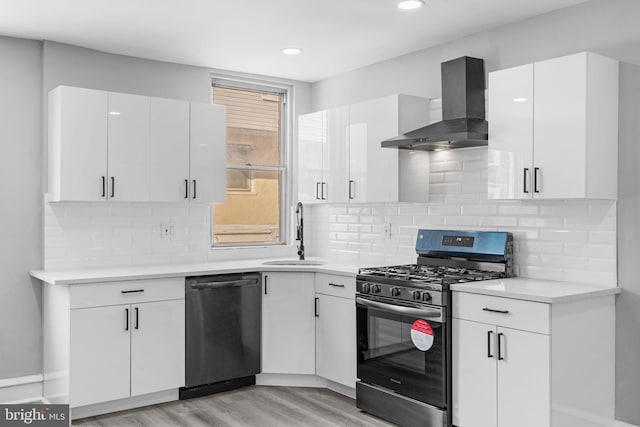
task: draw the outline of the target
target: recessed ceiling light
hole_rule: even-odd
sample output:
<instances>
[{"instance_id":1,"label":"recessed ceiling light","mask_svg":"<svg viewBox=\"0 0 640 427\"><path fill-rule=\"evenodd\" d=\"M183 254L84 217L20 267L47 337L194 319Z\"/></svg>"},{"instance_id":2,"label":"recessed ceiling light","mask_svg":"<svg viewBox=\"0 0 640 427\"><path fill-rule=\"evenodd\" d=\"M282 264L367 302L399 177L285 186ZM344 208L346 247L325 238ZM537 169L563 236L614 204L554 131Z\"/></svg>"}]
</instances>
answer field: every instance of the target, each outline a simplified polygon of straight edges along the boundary
<instances>
[{"instance_id":1,"label":"recessed ceiling light","mask_svg":"<svg viewBox=\"0 0 640 427\"><path fill-rule=\"evenodd\" d=\"M286 55L297 55L301 53L302 51L302 49L293 47L288 47L290 48L285 48L281 49L281 52Z\"/></svg>"},{"instance_id":2,"label":"recessed ceiling light","mask_svg":"<svg viewBox=\"0 0 640 427\"><path fill-rule=\"evenodd\" d=\"M407 10L411 10L419 8L425 5L425 2L421 0L404 0L397 3L397 7L400 9Z\"/></svg>"}]
</instances>

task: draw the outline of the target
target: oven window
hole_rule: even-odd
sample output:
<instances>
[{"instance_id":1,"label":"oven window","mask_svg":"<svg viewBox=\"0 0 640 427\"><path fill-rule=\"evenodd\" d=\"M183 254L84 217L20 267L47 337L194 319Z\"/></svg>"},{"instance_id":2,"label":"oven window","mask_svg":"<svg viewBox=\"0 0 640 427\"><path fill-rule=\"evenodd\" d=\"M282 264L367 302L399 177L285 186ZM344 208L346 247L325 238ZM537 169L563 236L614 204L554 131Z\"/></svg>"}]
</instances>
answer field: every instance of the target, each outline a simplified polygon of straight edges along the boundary
<instances>
[{"instance_id":1,"label":"oven window","mask_svg":"<svg viewBox=\"0 0 640 427\"><path fill-rule=\"evenodd\" d=\"M393 390L398 393L441 408L445 408L446 384L446 358L445 341L446 333L444 324L426 319L434 333L433 345L426 351L419 350L413 342L411 336L411 327L418 318L365 307L358 305L357 310L358 348L358 377L361 381Z\"/></svg>"}]
</instances>

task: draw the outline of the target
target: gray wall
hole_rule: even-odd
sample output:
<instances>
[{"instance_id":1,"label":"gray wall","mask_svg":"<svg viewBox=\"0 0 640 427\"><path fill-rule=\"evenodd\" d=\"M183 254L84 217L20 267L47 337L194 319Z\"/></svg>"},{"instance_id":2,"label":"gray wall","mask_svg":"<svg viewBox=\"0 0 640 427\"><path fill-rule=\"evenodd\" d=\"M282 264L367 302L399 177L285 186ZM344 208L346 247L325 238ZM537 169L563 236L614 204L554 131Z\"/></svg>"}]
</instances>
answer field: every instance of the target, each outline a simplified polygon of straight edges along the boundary
<instances>
[{"instance_id":1,"label":"gray wall","mask_svg":"<svg viewBox=\"0 0 640 427\"><path fill-rule=\"evenodd\" d=\"M29 278L28 270L41 267L42 262L42 226L41 222L42 196L40 176L41 172L41 97L41 50L39 42L0 37L0 56L2 63L0 70L0 280L0 379L41 373L41 286Z\"/></svg>"},{"instance_id":2,"label":"gray wall","mask_svg":"<svg viewBox=\"0 0 640 427\"><path fill-rule=\"evenodd\" d=\"M637 268L640 257L640 183L640 119L640 67L623 63L620 75L621 90L620 97L620 126L619 165L618 186L619 190L618 203L618 272L619 285L624 289L622 295L618 297L616 309L616 407L617 418L640 426L640 281L638 277Z\"/></svg>"},{"instance_id":3,"label":"gray wall","mask_svg":"<svg viewBox=\"0 0 640 427\"><path fill-rule=\"evenodd\" d=\"M464 55L485 58L486 72L585 50L593 51L622 61L620 89L619 193L619 258L618 263L619 285L624 289L617 301L616 380L616 418L640 426L640 325L640 282L636 277L636 265L640 256L640 178L640 70L632 64L640 64L640 2L636 0L596 0L544 15L518 23L479 33L457 41L416 52L317 82L312 85L312 110L341 105L394 93L404 93L435 98L440 98L440 62Z\"/></svg>"}]
</instances>

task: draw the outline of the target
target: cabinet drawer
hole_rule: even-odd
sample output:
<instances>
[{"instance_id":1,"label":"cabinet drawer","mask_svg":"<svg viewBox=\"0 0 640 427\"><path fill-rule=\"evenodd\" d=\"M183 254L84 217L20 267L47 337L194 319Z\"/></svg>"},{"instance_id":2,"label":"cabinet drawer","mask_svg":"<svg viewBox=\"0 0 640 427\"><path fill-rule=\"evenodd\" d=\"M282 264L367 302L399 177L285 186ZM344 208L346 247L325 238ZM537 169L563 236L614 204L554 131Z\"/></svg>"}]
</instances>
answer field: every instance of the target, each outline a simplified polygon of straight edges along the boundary
<instances>
[{"instance_id":1,"label":"cabinet drawer","mask_svg":"<svg viewBox=\"0 0 640 427\"><path fill-rule=\"evenodd\" d=\"M81 284L70 286L70 309L134 303L139 303L159 300L180 299L184 299L185 278L168 278L110 282Z\"/></svg>"},{"instance_id":2,"label":"cabinet drawer","mask_svg":"<svg viewBox=\"0 0 640 427\"><path fill-rule=\"evenodd\" d=\"M354 277L340 276L321 273L317 273L315 280L315 292L330 295L348 298L355 299L355 292L356 282Z\"/></svg>"},{"instance_id":3,"label":"cabinet drawer","mask_svg":"<svg viewBox=\"0 0 640 427\"><path fill-rule=\"evenodd\" d=\"M460 292L453 292L453 306L452 317L486 323L511 328L546 334L550 334L550 308L549 304L506 298Z\"/></svg>"}]
</instances>

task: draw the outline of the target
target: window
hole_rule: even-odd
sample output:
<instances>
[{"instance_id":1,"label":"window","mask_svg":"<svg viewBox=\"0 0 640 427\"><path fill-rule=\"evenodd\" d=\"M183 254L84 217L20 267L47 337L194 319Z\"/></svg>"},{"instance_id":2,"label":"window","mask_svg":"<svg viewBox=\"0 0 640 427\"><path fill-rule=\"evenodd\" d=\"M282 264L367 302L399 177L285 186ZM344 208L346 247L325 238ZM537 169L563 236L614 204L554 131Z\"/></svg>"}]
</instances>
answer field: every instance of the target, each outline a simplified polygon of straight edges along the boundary
<instances>
[{"instance_id":1,"label":"window","mask_svg":"<svg viewBox=\"0 0 640 427\"><path fill-rule=\"evenodd\" d=\"M256 88L214 81L212 87L212 102L227 106L227 187L226 202L213 206L212 235L213 246L229 245L276 244L283 242L283 176L285 171L283 157L283 115L285 96L285 91L277 88Z\"/></svg>"}]
</instances>

